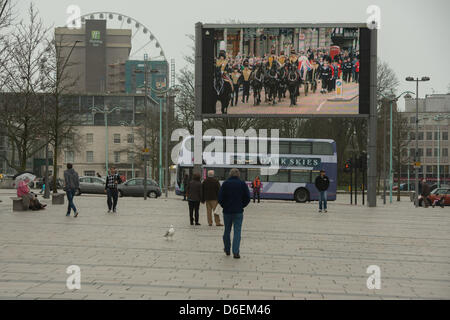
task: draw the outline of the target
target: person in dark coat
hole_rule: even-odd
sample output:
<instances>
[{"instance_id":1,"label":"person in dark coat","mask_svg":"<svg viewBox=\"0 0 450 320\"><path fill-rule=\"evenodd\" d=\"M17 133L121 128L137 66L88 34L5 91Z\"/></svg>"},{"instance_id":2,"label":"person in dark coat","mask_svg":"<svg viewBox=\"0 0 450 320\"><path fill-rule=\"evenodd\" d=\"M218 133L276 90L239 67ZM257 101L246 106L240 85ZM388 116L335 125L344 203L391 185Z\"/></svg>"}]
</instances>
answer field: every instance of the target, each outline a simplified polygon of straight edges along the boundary
<instances>
[{"instance_id":1,"label":"person in dark coat","mask_svg":"<svg viewBox=\"0 0 450 320\"><path fill-rule=\"evenodd\" d=\"M323 206L324 212L327 212L327 191L330 182L328 177L325 174L325 170L320 170L320 175L316 177L315 181L315 185L318 190L320 194L319 199L319 213L322 212L322 204Z\"/></svg>"},{"instance_id":2,"label":"person in dark coat","mask_svg":"<svg viewBox=\"0 0 450 320\"><path fill-rule=\"evenodd\" d=\"M237 259L240 258L240 250L241 230L243 219L244 208L250 203L250 194L249 189L246 183L240 179L240 173L238 169L234 168L230 172L230 177L225 181L223 183L219 191L218 203L222 206L225 228L223 237L224 247L224 251L226 255L230 255L231 244L230 235L232 226L234 231L232 247L233 257Z\"/></svg>"},{"instance_id":3,"label":"person in dark coat","mask_svg":"<svg viewBox=\"0 0 450 320\"><path fill-rule=\"evenodd\" d=\"M421 194L423 202L425 208L428 208L429 204L429 200L428 197L430 194L430 186L427 184L425 179L423 179L422 183L422 187Z\"/></svg>"},{"instance_id":4,"label":"person in dark coat","mask_svg":"<svg viewBox=\"0 0 450 320\"><path fill-rule=\"evenodd\" d=\"M203 181L202 186L202 194L203 196L202 203L206 203L208 225L212 227L212 214L214 214L214 218L216 226L223 226L220 221L220 216L216 212L216 208L218 204L218 195L220 187L220 183L214 176L214 170L208 170L208 177Z\"/></svg>"},{"instance_id":5,"label":"person in dark coat","mask_svg":"<svg viewBox=\"0 0 450 320\"><path fill-rule=\"evenodd\" d=\"M195 225L200 225L199 220L199 206L201 201L203 197L202 192L202 185L200 181L200 173L193 173L193 179L188 183L186 191L186 195L188 202L189 208L190 224L193 225L194 223L194 210L195 212Z\"/></svg>"}]
</instances>

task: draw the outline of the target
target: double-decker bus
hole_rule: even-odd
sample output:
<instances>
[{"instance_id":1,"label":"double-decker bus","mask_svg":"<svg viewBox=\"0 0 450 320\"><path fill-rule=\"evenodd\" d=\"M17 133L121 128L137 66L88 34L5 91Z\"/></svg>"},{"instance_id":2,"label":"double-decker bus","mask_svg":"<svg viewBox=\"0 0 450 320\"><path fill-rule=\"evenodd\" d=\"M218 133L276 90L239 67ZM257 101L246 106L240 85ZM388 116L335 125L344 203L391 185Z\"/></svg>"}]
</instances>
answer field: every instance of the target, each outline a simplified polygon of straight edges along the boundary
<instances>
[{"instance_id":1,"label":"double-decker bus","mask_svg":"<svg viewBox=\"0 0 450 320\"><path fill-rule=\"evenodd\" d=\"M248 184L252 196L251 184L255 177L259 175L262 185L260 195L262 199L279 199L294 200L301 202L319 200L319 193L314 184L316 178L323 168L330 180L330 184L327 194L327 200L336 200L337 178L337 165L336 144L334 140L324 139L276 138L279 147L278 154L271 154L271 144L275 142L275 138L260 138L228 136L220 137L203 136L203 149L216 138L223 142L223 152L212 151L215 159L224 159L218 164L214 164L204 150L201 168L204 179L208 170L214 170L214 175L221 183L227 179L232 168L238 168L240 172L240 178ZM189 136L183 139L179 152L177 167L177 179L175 191L177 195L183 195L180 189L184 175L188 174L190 180L194 167L194 145L193 136ZM260 173L262 168L269 168L270 164L278 164L278 170L276 174L264 175ZM226 148L226 144L234 145L234 150L230 153ZM262 143L266 145L265 149L260 147ZM233 140L230 144L229 138Z\"/></svg>"}]
</instances>

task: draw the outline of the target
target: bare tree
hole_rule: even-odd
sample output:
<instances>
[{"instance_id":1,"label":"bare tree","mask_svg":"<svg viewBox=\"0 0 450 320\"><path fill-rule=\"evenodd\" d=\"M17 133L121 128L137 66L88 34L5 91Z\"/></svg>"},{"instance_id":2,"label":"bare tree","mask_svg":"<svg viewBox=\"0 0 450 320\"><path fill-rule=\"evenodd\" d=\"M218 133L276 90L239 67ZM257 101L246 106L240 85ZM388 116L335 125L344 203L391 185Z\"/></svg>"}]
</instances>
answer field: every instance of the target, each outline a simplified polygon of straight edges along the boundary
<instances>
[{"instance_id":1,"label":"bare tree","mask_svg":"<svg viewBox=\"0 0 450 320\"><path fill-rule=\"evenodd\" d=\"M5 159L8 165L21 172L26 169L27 160L34 156L45 144L42 140L43 135L42 126L42 120L40 92L42 73L40 61L45 54L44 42L49 29L45 28L42 22L38 17L38 13L31 3L28 14L30 20L26 23L21 21L13 30L9 36L8 45L5 49L7 58L0 60L0 69L2 76L2 83L3 95L3 102L0 107L3 115L0 119L0 124L4 129L13 149L12 159ZM17 152L18 162L16 163L15 156Z\"/></svg>"},{"instance_id":2,"label":"bare tree","mask_svg":"<svg viewBox=\"0 0 450 320\"><path fill-rule=\"evenodd\" d=\"M43 72L42 85L49 99L46 105L46 120L45 118L46 133L49 142L53 148L53 192L57 194L58 159L63 149L77 150L77 145L75 142L79 141L74 127L79 124L74 109L73 96L69 95L70 89L74 87L78 79L69 74L69 67L77 63L70 61L70 56L76 43L70 45L68 50L63 49L65 45L64 37L63 36L47 41L46 55L41 59ZM72 141L72 143L64 145L64 141Z\"/></svg>"}]
</instances>

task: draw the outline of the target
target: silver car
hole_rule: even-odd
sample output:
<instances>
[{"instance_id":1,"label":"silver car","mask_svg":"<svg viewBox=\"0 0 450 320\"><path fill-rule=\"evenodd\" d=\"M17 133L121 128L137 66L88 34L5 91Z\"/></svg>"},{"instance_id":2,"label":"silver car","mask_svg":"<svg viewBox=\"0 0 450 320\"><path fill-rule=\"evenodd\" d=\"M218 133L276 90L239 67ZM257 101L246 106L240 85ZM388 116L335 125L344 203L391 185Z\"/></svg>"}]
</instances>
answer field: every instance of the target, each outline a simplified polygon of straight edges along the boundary
<instances>
[{"instance_id":1,"label":"silver car","mask_svg":"<svg viewBox=\"0 0 450 320\"><path fill-rule=\"evenodd\" d=\"M143 196L144 192L144 178L136 178L128 180L124 183L118 185L119 197L129 196ZM156 181L147 178L147 196L151 198L157 198L161 196L161 190L158 185Z\"/></svg>"},{"instance_id":2,"label":"silver car","mask_svg":"<svg viewBox=\"0 0 450 320\"><path fill-rule=\"evenodd\" d=\"M104 194L105 186L105 180L102 178L95 177L91 176L83 176L79 178L79 188L80 189L76 190L76 195L81 195L82 193L91 194Z\"/></svg>"}]
</instances>

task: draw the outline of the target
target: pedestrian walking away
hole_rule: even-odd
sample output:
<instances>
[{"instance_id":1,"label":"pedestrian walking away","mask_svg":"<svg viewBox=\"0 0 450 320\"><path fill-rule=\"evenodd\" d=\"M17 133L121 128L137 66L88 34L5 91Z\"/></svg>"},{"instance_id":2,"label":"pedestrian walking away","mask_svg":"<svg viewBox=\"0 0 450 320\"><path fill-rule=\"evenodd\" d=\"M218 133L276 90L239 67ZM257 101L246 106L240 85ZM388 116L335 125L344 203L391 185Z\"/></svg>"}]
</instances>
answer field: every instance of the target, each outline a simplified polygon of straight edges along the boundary
<instances>
[{"instance_id":1,"label":"pedestrian walking away","mask_svg":"<svg viewBox=\"0 0 450 320\"><path fill-rule=\"evenodd\" d=\"M200 203L203 197L202 194L202 185L200 181L200 173L193 173L193 179L188 183L186 191L186 195L188 202L189 210L190 224L193 225L194 223L194 210L195 212L195 225L200 225L199 220L199 209Z\"/></svg>"},{"instance_id":2,"label":"pedestrian walking away","mask_svg":"<svg viewBox=\"0 0 450 320\"><path fill-rule=\"evenodd\" d=\"M240 173L238 169L234 168L230 172L230 177L225 181L223 183L219 191L218 201L223 209L224 226L225 225L223 237L224 247L224 251L226 255L230 255L230 248L233 252L233 257L237 259L240 258L240 249L241 233L244 209L250 201L250 194L249 189L246 183L240 179ZM232 246L230 236L232 227L234 230Z\"/></svg>"},{"instance_id":3,"label":"pedestrian walking away","mask_svg":"<svg viewBox=\"0 0 450 320\"><path fill-rule=\"evenodd\" d=\"M421 194L422 198L422 202L425 208L428 208L430 201L428 197L429 197L430 193L430 186L426 183L426 179L423 179L422 182ZM419 205L420 207L420 202Z\"/></svg>"},{"instance_id":4,"label":"pedestrian walking away","mask_svg":"<svg viewBox=\"0 0 450 320\"><path fill-rule=\"evenodd\" d=\"M115 213L117 212L118 194L118 184L122 183L122 179L120 177L116 172L115 167L110 167L109 173L106 178L105 189L105 193L107 193L107 199L108 213L112 212L110 211L112 210L114 214Z\"/></svg>"},{"instance_id":5,"label":"pedestrian walking away","mask_svg":"<svg viewBox=\"0 0 450 320\"><path fill-rule=\"evenodd\" d=\"M214 218L216 226L223 226L220 221L220 216L216 213L216 209L218 204L218 195L220 188L220 184L217 178L214 177L214 171L209 169L208 173L208 177L203 181L202 186L202 194L203 196L202 203L206 203L208 225L212 227L212 214L214 214Z\"/></svg>"},{"instance_id":6,"label":"pedestrian walking away","mask_svg":"<svg viewBox=\"0 0 450 320\"><path fill-rule=\"evenodd\" d=\"M68 206L66 216L70 216L71 210L75 211L74 212L74 217L77 217L79 213L73 201L75 194L76 191L79 187L79 177L77 172L73 169L73 165L69 162L67 165L67 170L64 171L64 181L65 183L64 190L66 193L68 200Z\"/></svg>"},{"instance_id":7,"label":"pedestrian walking away","mask_svg":"<svg viewBox=\"0 0 450 320\"><path fill-rule=\"evenodd\" d=\"M256 176L252 183L253 197L253 203L255 203L256 195L259 203L260 203L260 191L262 187L262 185L259 176Z\"/></svg>"},{"instance_id":8,"label":"pedestrian walking away","mask_svg":"<svg viewBox=\"0 0 450 320\"><path fill-rule=\"evenodd\" d=\"M327 212L327 190L329 187L329 183L330 183L329 179L325 174L325 170L320 170L320 175L316 177L315 181L315 185L318 190L320 195L319 198L319 212L322 212L322 207L324 210L324 212Z\"/></svg>"}]
</instances>

